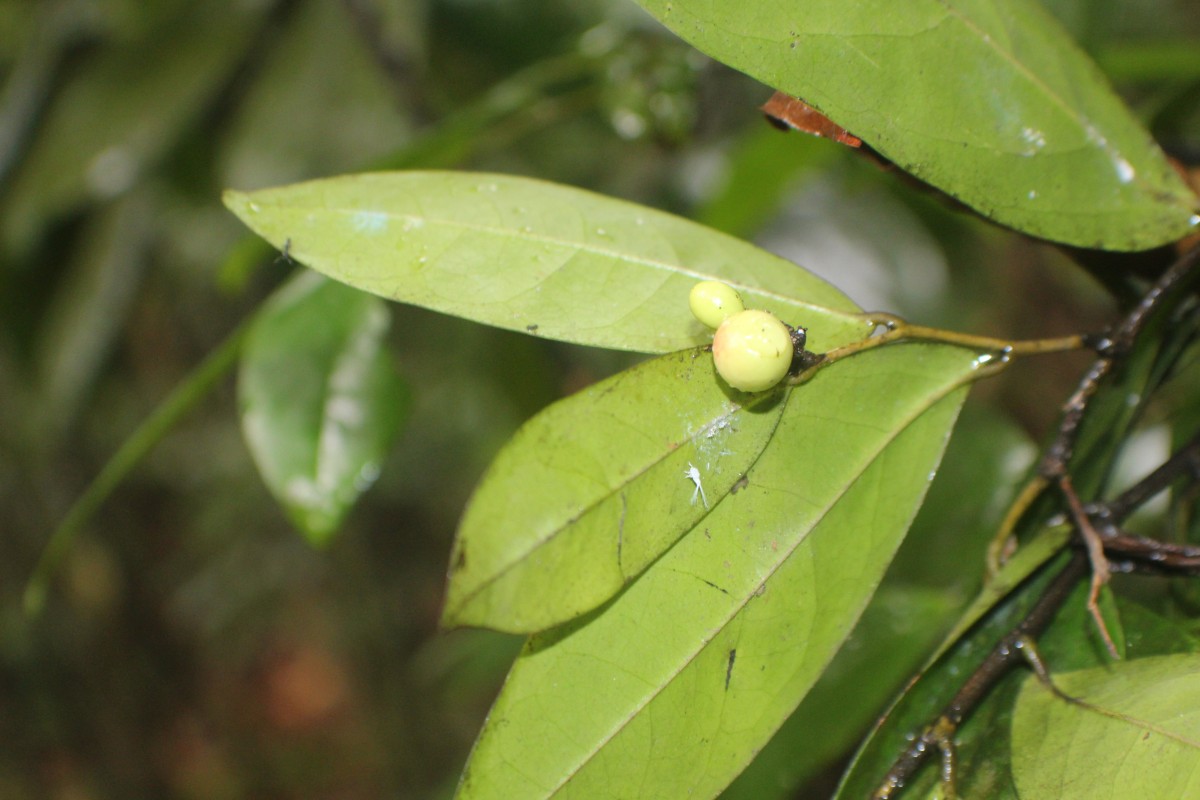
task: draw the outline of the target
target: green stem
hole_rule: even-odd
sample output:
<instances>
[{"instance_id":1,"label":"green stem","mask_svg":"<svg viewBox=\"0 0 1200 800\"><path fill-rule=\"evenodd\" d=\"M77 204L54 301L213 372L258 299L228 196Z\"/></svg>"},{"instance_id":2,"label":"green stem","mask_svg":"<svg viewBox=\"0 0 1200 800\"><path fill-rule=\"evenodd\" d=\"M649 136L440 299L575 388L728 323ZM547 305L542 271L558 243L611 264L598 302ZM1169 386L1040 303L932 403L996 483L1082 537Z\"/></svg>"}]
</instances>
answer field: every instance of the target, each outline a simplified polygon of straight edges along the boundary
<instances>
[{"instance_id":1,"label":"green stem","mask_svg":"<svg viewBox=\"0 0 1200 800\"><path fill-rule=\"evenodd\" d=\"M236 329L177 386L123 443L68 511L49 539L27 584L24 596L24 606L27 614L37 614L43 608L50 580L62 559L80 531L123 480L181 419L197 406L235 364L250 326L247 321Z\"/></svg>"},{"instance_id":2,"label":"green stem","mask_svg":"<svg viewBox=\"0 0 1200 800\"><path fill-rule=\"evenodd\" d=\"M958 345L969 348L987 350L1008 355L1030 355L1061 352L1086 348L1085 336L1078 334L1057 338L1026 340L1009 340L975 335L911 324L899 317L884 313L871 313L867 318L878 326L885 326L888 330L879 337L886 342L902 340L933 341Z\"/></svg>"},{"instance_id":3,"label":"green stem","mask_svg":"<svg viewBox=\"0 0 1200 800\"><path fill-rule=\"evenodd\" d=\"M972 349L989 351L1004 356L1021 356L1054 353L1083 349L1087 346L1086 337L1080 334L1056 338L1025 340L1009 340L975 335L912 324L896 316L882 313L872 313L866 317L875 324L887 328L882 334L865 339L832 351L826 355L826 360L833 361L867 349L899 341L929 341L956 345Z\"/></svg>"}]
</instances>

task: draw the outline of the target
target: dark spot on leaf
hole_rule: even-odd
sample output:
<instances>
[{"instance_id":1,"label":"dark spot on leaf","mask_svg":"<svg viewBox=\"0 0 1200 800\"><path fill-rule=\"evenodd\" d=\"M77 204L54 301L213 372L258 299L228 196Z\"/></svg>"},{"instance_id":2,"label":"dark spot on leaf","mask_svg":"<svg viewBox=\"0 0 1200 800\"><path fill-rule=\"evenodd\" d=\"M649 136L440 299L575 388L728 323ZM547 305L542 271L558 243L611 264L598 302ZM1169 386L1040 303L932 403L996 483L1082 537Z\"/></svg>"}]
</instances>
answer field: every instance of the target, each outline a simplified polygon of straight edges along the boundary
<instances>
[{"instance_id":1,"label":"dark spot on leaf","mask_svg":"<svg viewBox=\"0 0 1200 800\"><path fill-rule=\"evenodd\" d=\"M730 494L735 494L748 486L748 478L746 475L742 475L733 485L730 490Z\"/></svg>"},{"instance_id":2,"label":"dark spot on leaf","mask_svg":"<svg viewBox=\"0 0 1200 800\"><path fill-rule=\"evenodd\" d=\"M624 574L622 560L623 538L627 508L627 499L626 495L623 491L620 496L621 502L621 512L619 520L617 546L617 562L619 570Z\"/></svg>"},{"instance_id":3,"label":"dark spot on leaf","mask_svg":"<svg viewBox=\"0 0 1200 800\"><path fill-rule=\"evenodd\" d=\"M702 582L711 587L729 596L729 592L716 584L705 579L701 578Z\"/></svg>"},{"instance_id":4,"label":"dark spot on leaf","mask_svg":"<svg viewBox=\"0 0 1200 800\"><path fill-rule=\"evenodd\" d=\"M466 564L466 558L465 547L459 550L455 559L453 570L457 571L463 569Z\"/></svg>"},{"instance_id":5,"label":"dark spot on leaf","mask_svg":"<svg viewBox=\"0 0 1200 800\"><path fill-rule=\"evenodd\" d=\"M525 326L526 331L530 333L536 333L539 327L537 324L530 324Z\"/></svg>"},{"instance_id":6,"label":"dark spot on leaf","mask_svg":"<svg viewBox=\"0 0 1200 800\"><path fill-rule=\"evenodd\" d=\"M736 658L736 648L729 650L725 680L725 690L728 691L729 686L734 665Z\"/></svg>"}]
</instances>

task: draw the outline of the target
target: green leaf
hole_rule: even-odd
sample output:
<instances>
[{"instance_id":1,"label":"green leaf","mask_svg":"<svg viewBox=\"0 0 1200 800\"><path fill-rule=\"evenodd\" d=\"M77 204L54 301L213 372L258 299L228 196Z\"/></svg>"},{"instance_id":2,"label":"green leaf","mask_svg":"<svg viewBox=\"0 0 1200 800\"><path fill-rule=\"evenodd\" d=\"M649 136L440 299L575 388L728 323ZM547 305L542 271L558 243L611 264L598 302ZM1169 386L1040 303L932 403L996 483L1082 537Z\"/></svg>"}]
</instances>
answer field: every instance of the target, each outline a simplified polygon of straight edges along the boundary
<instances>
[{"instance_id":1,"label":"green leaf","mask_svg":"<svg viewBox=\"0 0 1200 800\"><path fill-rule=\"evenodd\" d=\"M713 796L745 766L810 688L860 615L916 510L977 366L974 352L942 345L903 344L873 350L832 364L790 392L775 434L748 474L745 486L717 503L708 516L607 605L592 614L532 638L519 657L485 725L459 788L461 798Z\"/></svg>"},{"instance_id":2,"label":"green leaf","mask_svg":"<svg viewBox=\"0 0 1200 800\"><path fill-rule=\"evenodd\" d=\"M784 800L796 797L799 787L831 767L860 739L873 721L879 709L901 688L912 671L917 669L960 604L951 592L891 582L890 573L869 603L850 637L797 709L742 774L721 794L721 800ZM813 730L821 730L821 736L813 736ZM950 464L943 463L943 475Z\"/></svg>"},{"instance_id":3,"label":"green leaf","mask_svg":"<svg viewBox=\"0 0 1200 800\"><path fill-rule=\"evenodd\" d=\"M808 326L810 347L822 351L866 337L872 327L855 314L860 310L836 289L803 269L739 240L669 214L555 184L509 176L443 172L404 172L353 175L249 193L226 192L224 203L252 229L297 260L333 278L378 295L500 327L581 344L654 353L670 352L708 343L712 332L690 316L687 299L692 284L713 277L737 287L748 307L768 309L790 324Z\"/></svg>"},{"instance_id":4,"label":"green leaf","mask_svg":"<svg viewBox=\"0 0 1200 800\"><path fill-rule=\"evenodd\" d=\"M494 460L465 512L454 549L443 623L450 625L479 625L512 632L536 632L568 620L606 601L693 526L736 485L766 446L784 410L780 391L748 395L730 390L717 378L710 353L697 349L662 356L620 373L546 409L520 430Z\"/></svg>"},{"instance_id":5,"label":"green leaf","mask_svg":"<svg viewBox=\"0 0 1200 800\"><path fill-rule=\"evenodd\" d=\"M959 419L938 474L891 569L897 576L955 594L964 601L978 591L983 581L988 547L1012 497L1024 482L1038 452L1027 432L1008 417L982 405L968 404Z\"/></svg>"},{"instance_id":6,"label":"green leaf","mask_svg":"<svg viewBox=\"0 0 1200 800\"><path fill-rule=\"evenodd\" d=\"M871 0L849 3L838 0L747 4L726 0L637 0L641 6L698 49L772 87L804 99L911 174L948 193L992 219L1026 233L1079 246L1121 250L1145 249L1183 238L1200 224L1197 202L1145 130L1112 91L1092 62L1034 0Z\"/></svg>"},{"instance_id":7,"label":"green leaf","mask_svg":"<svg viewBox=\"0 0 1200 800\"><path fill-rule=\"evenodd\" d=\"M390 319L388 307L377 299L306 272L280 289L263 307L246 342L239 375L239 396L244 436L266 484L296 525L315 544L327 543L356 499L373 481L407 411L409 398L383 346Z\"/></svg>"},{"instance_id":8,"label":"green leaf","mask_svg":"<svg viewBox=\"0 0 1200 800\"><path fill-rule=\"evenodd\" d=\"M958 419L936 477L886 575L851 636L797 710L725 793L721 800L792 798L801 785L835 766L871 730L872 723L929 659L951 624L961 615L969 591L977 587L984 563L983 552L1018 474L1012 474L1034 455L1026 435L1012 423L968 404ZM967 496L980 496L979 502L962 503Z\"/></svg>"},{"instance_id":9,"label":"green leaf","mask_svg":"<svg viewBox=\"0 0 1200 800\"><path fill-rule=\"evenodd\" d=\"M1200 794L1200 656L1190 654L1151 657L1054 675L1056 687L1085 705L1065 702L1032 677L1026 680L1016 703L1012 725L1014 777L1020 796L1093 799L1142 797L1192 797Z\"/></svg>"}]
</instances>

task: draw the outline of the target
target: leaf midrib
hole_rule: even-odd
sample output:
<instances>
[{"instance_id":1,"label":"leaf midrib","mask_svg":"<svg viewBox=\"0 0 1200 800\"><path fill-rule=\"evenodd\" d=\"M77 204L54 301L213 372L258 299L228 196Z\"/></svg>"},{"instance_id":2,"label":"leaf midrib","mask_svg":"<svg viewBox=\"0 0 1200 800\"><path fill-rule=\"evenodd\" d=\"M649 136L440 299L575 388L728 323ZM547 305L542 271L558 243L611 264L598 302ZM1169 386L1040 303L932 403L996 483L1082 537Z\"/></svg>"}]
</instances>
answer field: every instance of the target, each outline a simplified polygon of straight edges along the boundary
<instances>
[{"instance_id":1,"label":"leaf midrib","mask_svg":"<svg viewBox=\"0 0 1200 800\"><path fill-rule=\"evenodd\" d=\"M732 419L740 413L753 409L756 405L769 399L771 394L765 393L752 402L737 407L718 416L698 430L694 435L682 438L674 447L667 448L659 455L649 461L617 486L608 489L564 523L559 525L514 558L502 568L492 573L490 578L480 584L457 604L458 610L465 607L488 588L498 582L527 559L532 554L567 531L570 526L587 516L603 503L627 489L630 485L670 457L685 443L697 441L713 425L724 419ZM767 447L784 413L781 408L764 445L746 470L750 470ZM693 524L692 529L710 513L711 509ZM625 570L620 568L624 583L628 582Z\"/></svg>"},{"instance_id":2,"label":"leaf midrib","mask_svg":"<svg viewBox=\"0 0 1200 800\"><path fill-rule=\"evenodd\" d=\"M588 764L691 665L746 607L755 592L750 592L733 604L732 610L719 624L709 629L710 635L701 641L700 646L682 660L678 668L674 670L639 704L573 768L547 793L546 798L554 796L576 776ZM831 500L815 519L814 523L804 535L796 538L771 568L759 585L765 585L792 556L796 550L820 524L832 509L887 447L918 418L951 393L971 382L971 372L957 378L937 393L926 398L926 402L917 405L919 410L905 418L863 463L864 465ZM793 393L798 387L791 387L786 402L790 402ZM767 450L765 446L758 458Z\"/></svg>"},{"instance_id":3,"label":"leaf midrib","mask_svg":"<svg viewBox=\"0 0 1200 800\"><path fill-rule=\"evenodd\" d=\"M373 214L381 214L392 220L413 220L426 224L499 237L539 243L605 257L699 280L718 279L736 289L785 304L844 317L848 320L858 320L861 310L852 310L816 304L768 290L722 274L701 272L676 264L579 241L574 241L541 233L428 215L372 210ZM332 214L351 216L362 213L365 209L325 206L314 206L313 208ZM766 251L761 252L785 266L797 269L803 268ZM297 204L273 203L277 207L302 212L307 208ZM849 299L843 297L848 305L858 309ZM267 205L261 200L255 200L260 205ZM828 291L831 287L826 284L822 288ZM811 276L815 282L821 280L815 276Z\"/></svg>"}]
</instances>

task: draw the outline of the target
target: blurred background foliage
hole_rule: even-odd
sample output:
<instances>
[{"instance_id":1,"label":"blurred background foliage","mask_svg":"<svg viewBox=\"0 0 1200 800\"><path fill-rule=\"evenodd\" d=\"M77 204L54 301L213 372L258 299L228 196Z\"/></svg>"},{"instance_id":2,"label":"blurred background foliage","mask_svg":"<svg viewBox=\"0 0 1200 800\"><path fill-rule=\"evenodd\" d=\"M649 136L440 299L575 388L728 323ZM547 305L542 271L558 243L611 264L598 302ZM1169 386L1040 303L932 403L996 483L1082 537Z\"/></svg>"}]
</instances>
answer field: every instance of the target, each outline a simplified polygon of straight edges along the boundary
<instances>
[{"instance_id":1,"label":"blurred background foliage","mask_svg":"<svg viewBox=\"0 0 1200 800\"><path fill-rule=\"evenodd\" d=\"M865 306L898 312L921 322L999 336L1032 337L1098 329L1115 313L1102 291L1056 251L960 215L836 144L770 129L757 110L770 90L688 50L626 0L0 0L0 716L0 797L447 798L519 639L476 631L438 632L436 624L449 545L461 507L485 465L514 429L542 406L628 364L631 356L569 347L396 306L391 349L414 399L413 414L379 479L326 550L312 549L268 497L241 440L232 374L177 428L102 508L70 550L40 617L23 615L20 594L50 532L128 433L294 269L251 237L220 207L218 193L372 168L462 168L538 176L665 208L753 240L824 275ZM730 797L818 797L827 794L853 742L978 585L984 541L1083 362L1061 357L1022 365L975 392L928 502L877 601L803 713L729 792ZM1195 0L1056 0L1047 3L1111 76L1171 151L1194 159L1200 151L1200 20ZM1143 444L1151 460L1165 452L1167 436L1149 431Z\"/></svg>"}]
</instances>

